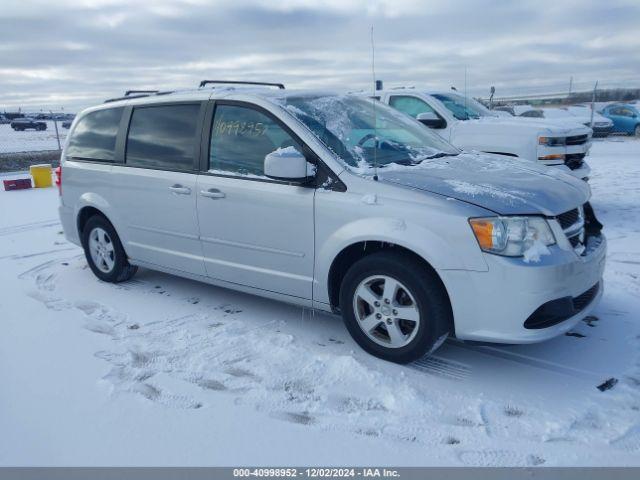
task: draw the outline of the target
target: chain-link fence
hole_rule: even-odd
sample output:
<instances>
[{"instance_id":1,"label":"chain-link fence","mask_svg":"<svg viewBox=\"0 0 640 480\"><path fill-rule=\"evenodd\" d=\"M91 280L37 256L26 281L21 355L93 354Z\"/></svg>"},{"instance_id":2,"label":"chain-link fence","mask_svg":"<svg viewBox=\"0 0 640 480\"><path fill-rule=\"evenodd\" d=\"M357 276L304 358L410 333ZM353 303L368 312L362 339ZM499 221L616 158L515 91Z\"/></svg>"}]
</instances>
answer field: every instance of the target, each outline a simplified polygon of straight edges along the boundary
<instances>
[{"instance_id":1,"label":"chain-link fence","mask_svg":"<svg viewBox=\"0 0 640 480\"><path fill-rule=\"evenodd\" d=\"M62 121L56 120L24 119L9 119L3 118L0 124L0 172L25 170L31 165L41 163L50 163L56 166L59 161L61 148L64 144L68 130L68 124Z\"/></svg>"},{"instance_id":2,"label":"chain-link fence","mask_svg":"<svg viewBox=\"0 0 640 480\"><path fill-rule=\"evenodd\" d=\"M606 137L610 135L640 137L640 125L638 121L640 107L640 87L637 82L626 85L616 82L574 82L571 78L566 88L497 87L486 88L487 95L474 95L475 98L499 115L543 119L566 124L579 122L592 128L594 137Z\"/></svg>"}]
</instances>

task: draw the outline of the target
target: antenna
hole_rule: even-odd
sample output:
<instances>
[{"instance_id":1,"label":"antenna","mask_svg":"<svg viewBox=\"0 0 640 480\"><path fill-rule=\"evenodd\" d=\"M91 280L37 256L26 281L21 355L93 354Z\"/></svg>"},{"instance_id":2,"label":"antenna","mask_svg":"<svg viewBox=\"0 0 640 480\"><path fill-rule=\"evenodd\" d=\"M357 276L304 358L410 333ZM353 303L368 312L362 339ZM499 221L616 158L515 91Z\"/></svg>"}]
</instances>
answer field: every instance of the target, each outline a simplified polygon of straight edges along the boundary
<instances>
[{"instance_id":1,"label":"antenna","mask_svg":"<svg viewBox=\"0 0 640 480\"><path fill-rule=\"evenodd\" d=\"M591 107L590 128L594 129L593 128L594 113L595 109L596 94L598 86L598 82L597 80L594 86L592 97Z\"/></svg>"},{"instance_id":2,"label":"antenna","mask_svg":"<svg viewBox=\"0 0 640 480\"><path fill-rule=\"evenodd\" d=\"M374 27L372 24L371 29L371 59L372 81L372 85L373 89L371 98L373 110L374 134L374 174L373 178L376 182L378 179L377 149L378 143L377 128L376 105L376 98L375 100L377 81L376 83L375 66L375 55L374 32Z\"/></svg>"},{"instance_id":3,"label":"antenna","mask_svg":"<svg viewBox=\"0 0 640 480\"><path fill-rule=\"evenodd\" d=\"M468 117L467 108L467 67L465 64L464 75L464 99L465 115L467 115Z\"/></svg>"}]
</instances>

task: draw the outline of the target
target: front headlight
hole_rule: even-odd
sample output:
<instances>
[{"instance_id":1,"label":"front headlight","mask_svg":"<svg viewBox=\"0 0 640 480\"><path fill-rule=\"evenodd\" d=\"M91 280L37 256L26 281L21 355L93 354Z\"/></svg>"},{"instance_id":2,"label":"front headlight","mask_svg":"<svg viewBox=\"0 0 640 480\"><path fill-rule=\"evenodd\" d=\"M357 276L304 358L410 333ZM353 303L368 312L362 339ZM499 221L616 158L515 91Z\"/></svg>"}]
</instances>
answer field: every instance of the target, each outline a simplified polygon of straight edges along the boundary
<instances>
[{"instance_id":1,"label":"front headlight","mask_svg":"<svg viewBox=\"0 0 640 480\"><path fill-rule=\"evenodd\" d=\"M566 137L556 137L540 136L539 138L538 136L538 141L539 145L554 146L564 146L566 143Z\"/></svg>"},{"instance_id":2,"label":"front headlight","mask_svg":"<svg viewBox=\"0 0 640 480\"><path fill-rule=\"evenodd\" d=\"M555 238L546 220L541 217L529 216L521 217L501 217L473 218L469 221L475 236L482 250L486 252L506 256L516 257L525 255L528 250L540 244L545 247L555 244Z\"/></svg>"}]
</instances>

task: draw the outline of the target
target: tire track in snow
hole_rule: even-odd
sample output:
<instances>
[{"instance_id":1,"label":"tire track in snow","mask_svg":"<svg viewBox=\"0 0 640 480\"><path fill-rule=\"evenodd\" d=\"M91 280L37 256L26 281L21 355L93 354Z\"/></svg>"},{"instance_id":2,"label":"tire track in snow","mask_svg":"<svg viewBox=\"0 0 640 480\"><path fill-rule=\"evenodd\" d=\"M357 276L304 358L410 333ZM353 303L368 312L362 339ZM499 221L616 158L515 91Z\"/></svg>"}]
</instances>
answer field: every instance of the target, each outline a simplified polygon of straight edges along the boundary
<instances>
[{"instance_id":1,"label":"tire track in snow","mask_svg":"<svg viewBox=\"0 0 640 480\"><path fill-rule=\"evenodd\" d=\"M475 451L461 451L458 456L461 462L466 466L489 467L498 467L515 466L519 467L534 466L538 466L544 464L545 460L538 455L521 453L507 450L479 450Z\"/></svg>"},{"instance_id":2,"label":"tire track in snow","mask_svg":"<svg viewBox=\"0 0 640 480\"><path fill-rule=\"evenodd\" d=\"M430 355L419 359L408 365L417 371L456 381L461 381L467 378L471 375L471 369L468 365L458 362L456 362L439 357L435 355Z\"/></svg>"},{"instance_id":3,"label":"tire track in snow","mask_svg":"<svg viewBox=\"0 0 640 480\"><path fill-rule=\"evenodd\" d=\"M11 235L28 231L36 229L45 228L53 226L60 225L60 221L55 219L51 219L53 220L48 220L18 225L5 227L0 228L0 236L4 236Z\"/></svg>"},{"instance_id":4,"label":"tire track in snow","mask_svg":"<svg viewBox=\"0 0 640 480\"><path fill-rule=\"evenodd\" d=\"M548 371L565 375L571 377L578 377L587 380L601 382L602 380L601 375L596 374L588 371L565 366L557 363L506 350L497 347L470 345L462 342L453 340L449 344L457 348L464 349L477 353L521 364Z\"/></svg>"}]
</instances>

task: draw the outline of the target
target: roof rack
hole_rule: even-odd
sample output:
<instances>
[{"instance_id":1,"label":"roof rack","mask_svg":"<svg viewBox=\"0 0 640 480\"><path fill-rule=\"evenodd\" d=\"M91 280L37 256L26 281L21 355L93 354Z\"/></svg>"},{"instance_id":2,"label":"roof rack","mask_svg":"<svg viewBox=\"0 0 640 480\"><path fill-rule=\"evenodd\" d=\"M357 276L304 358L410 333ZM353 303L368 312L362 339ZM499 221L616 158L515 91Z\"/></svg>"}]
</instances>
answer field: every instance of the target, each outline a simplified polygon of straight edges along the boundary
<instances>
[{"instance_id":1,"label":"roof rack","mask_svg":"<svg viewBox=\"0 0 640 480\"><path fill-rule=\"evenodd\" d=\"M280 89L285 89L284 84L280 83L259 82L245 81L231 81L209 80L202 80L199 85L200 89L208 84L226 84L251 85L266 86L277 87Z\"/></svg>"},{"instance_id":2,"label":"roof rack","mask_svg":"<svg viewBox=\"0 0 640 480\"><path fill-rule=\"evenodd\" d=\"M148 97L150 95L148 94L142 94L138 95L133 95L118 97L105 100L104 103L109 103L123 100L127 100L131 99Z\"/></svg>"},{"instance_id":3,"label":"roof rack","mask_svg":"<svg viewBox=\"0 0 640 480\"><path fill-rule=\"evenodd\" d=\"M148 95L155 94L159 93L159 90L127 90L124 95L126 97L133 95L147 94Z\"/></svg>"},{"instance_id":4,"label":"roof rack","mask_svg":"<svg viewBox=\"0 0 640 480\"><path fill-rule=\"evenodd\" d=\"M125 96L108 99L103 103L109 103L118 101L123 100L147 97L153 95L162 95L166 94L173 93L172 91L168 91L162 92L158 90L127 90L124 95Z\"/></svg>"}]
</instances>

